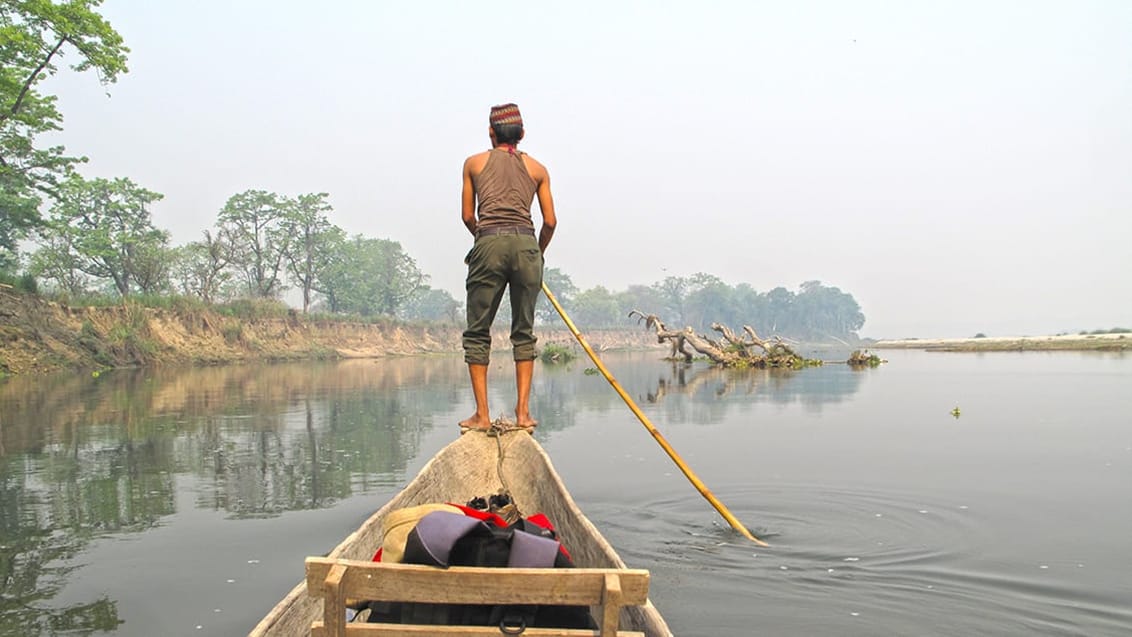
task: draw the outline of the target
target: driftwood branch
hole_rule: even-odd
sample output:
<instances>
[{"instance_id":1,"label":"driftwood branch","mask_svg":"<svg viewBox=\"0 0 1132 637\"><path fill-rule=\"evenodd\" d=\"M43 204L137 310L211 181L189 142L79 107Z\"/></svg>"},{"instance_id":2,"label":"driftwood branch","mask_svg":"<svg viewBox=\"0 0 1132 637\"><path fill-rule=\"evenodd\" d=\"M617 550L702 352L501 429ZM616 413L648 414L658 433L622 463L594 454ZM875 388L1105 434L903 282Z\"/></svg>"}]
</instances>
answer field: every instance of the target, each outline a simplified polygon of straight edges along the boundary
<instances>
[{"instance_id":1,"label":"driftwood branch","mask_svg":"<svg viewBox=\"0 0 1132 637\"><path fill-rule=\"evenodd\" d=\"M628 315L646 323L646 328L655 329L659 343L670 342L672 357L682 356L685 361L692 361L693 354L687 347L709 358L717 365L727 367L800 367L809 363L778 337L769 340L761 338L750 325L743 325L743 336L738 335L728 326L714 322L711 327L722 336L721 340L717 341L705 335L697 334L690 326L680 330L669 329L658 316L633 310Z\"/></svg>"}]
</instances>

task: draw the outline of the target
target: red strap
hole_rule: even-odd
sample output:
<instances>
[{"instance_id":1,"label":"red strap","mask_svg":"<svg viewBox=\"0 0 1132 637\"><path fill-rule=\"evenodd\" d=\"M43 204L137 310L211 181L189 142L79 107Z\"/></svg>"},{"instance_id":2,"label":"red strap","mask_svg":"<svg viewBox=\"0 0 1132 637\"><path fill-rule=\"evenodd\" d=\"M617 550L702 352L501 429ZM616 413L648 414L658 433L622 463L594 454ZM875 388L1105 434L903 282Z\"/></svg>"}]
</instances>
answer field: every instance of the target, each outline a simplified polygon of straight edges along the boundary
<instances>
[{"instance_id":1,"label":"red strap","mask_svg":"<svg viewBox=\"0 0 1132 637\"><path fill-rule=\"evenodd\" d=\"M467 516L492 523L494 526L506 528L508 525L504 519L497 514L468 507L463 505L448 503L448 504L457 508L464 512Z\"/></svg>"},{"instance_id":2,"label":"red strap","mask_svg":"<svg viewBox=\"0 0 1132 637\"><path fill-rule=\"evenodd\" d=\"M537 513L526 518L526 520L540 527L551 531L555 531L555 528L548 518L542 513Z\"/></svg>"}]
</instances>

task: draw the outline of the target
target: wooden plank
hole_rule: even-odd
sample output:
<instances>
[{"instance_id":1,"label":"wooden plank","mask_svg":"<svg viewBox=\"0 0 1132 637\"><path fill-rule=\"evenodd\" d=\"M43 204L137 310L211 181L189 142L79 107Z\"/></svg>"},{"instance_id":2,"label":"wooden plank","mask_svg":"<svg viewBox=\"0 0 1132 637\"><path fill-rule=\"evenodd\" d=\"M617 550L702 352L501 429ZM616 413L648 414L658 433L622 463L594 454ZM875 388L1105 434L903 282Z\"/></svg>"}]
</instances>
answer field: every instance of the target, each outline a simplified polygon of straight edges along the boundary
<instances>
[{"instance_id":1,"label":"wooden plank","mask_svg":"<svg viewBox=\"0 0 1132 637\"><path fill-rule=\"evenodd\" d=\"M477 635L498 637L501 633L499 628L495 626L437 626L349 623L346 628L347 637L377 635L384 637L418 637L422 635ZM596 630L579 629L535 628L525 628L523 636L545 637L556 636L563 637L597 637L601 634ZM316 622L311 629L310 637L329 637L321 622ZM646 637L645 632L619 631L617 637Z\"/></svg>"},{"instance_id":2,"label":"wooden plank","mask_svg":"<svg viewBox=\"0 0 1132 637\"><path fill-rule=\"evenodd\" d=\"M530 569L467 567L438 568L420 565L379 563L311 557L307 559L307 580L308 594L315 597L326 596L325 581L332 567L337 564L348 567L341 583L350 598L380 601L404 601L487 604L513 604L600 605L603 600L606 574L616 573L620 582L622 605L642 605L647 599L649 576L648 570L630 569Z\"/></svg>"},{"instance_id":3,"label":"wooden plank","mask_svg":"<svg viewBox=\"0 0 1132 637\"><path fill-rule=\"evenodd\" d=\"M349 567L344 564L333 564L324 579L325 592L324 607L324 622L327 634L332 637L345 637L346 633L345 626L345 602L346 588L342 585Z\"/></svg>"},{"instance_id":4,"label":"wooden plank","mask_svg":"<svg viewBox=\"0 0 1132 637\"><path fill-rule=\"evenodd\" d=\"M604 576L602 598L602 617L600 627L600 634L604 637L617 634L622 603L622 590L619 575L615 573L608 573Z\"/></svg>"}]
</instances>

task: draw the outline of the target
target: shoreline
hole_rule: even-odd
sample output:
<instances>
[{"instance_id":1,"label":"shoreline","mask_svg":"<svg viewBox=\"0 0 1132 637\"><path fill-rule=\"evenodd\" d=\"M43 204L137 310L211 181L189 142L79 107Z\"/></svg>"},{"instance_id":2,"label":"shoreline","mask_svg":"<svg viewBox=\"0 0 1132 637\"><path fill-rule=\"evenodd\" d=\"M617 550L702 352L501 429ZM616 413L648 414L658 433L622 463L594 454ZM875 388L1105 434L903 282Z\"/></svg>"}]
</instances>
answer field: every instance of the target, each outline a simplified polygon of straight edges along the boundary
<instances>
[{"instance_id":1,"label":"shoreline","mask_svg":"<svg viewBox=\"0 0 1132 637\"><path fill-rule=\"evenodd\" d=\"M1125 333L1113 334L1086 334L1039 336L1022 336L967 338L924 339L918 338L877 340L869 349L921 349L929 351L973 352L994 351L1124 351L1132 348L1132 334Z\"/></svg>"}]
</instances>

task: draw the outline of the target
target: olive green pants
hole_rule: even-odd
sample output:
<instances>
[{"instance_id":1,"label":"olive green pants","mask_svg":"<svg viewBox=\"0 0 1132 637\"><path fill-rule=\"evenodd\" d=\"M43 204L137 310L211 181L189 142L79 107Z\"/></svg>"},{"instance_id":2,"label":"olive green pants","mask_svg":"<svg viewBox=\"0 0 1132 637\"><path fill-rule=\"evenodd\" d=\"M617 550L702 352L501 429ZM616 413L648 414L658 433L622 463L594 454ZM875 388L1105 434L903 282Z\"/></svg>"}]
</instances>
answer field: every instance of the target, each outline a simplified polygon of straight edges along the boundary
<instances>
[{"instance_id":1,"label":"olive green pants","mask_svg":"<svg viewBox=\"0 0 1132 637\"><path fill-rule=\"evenodd\" d=\"M463 333L463 345L467 364L489 364L491 341L490 329L500 305L505 289L510 289L511 319L511 339L514 361L533 360L536 356L536 338L533 333L534 311L542 283L543 257L535 237L523 234L500 234L477 238L465 261L469 267L466 281L467 303L466 311L467 328Z\"/></svg>"}]
</instances>

